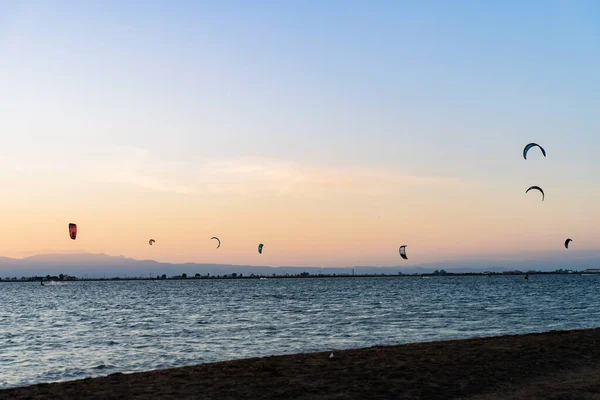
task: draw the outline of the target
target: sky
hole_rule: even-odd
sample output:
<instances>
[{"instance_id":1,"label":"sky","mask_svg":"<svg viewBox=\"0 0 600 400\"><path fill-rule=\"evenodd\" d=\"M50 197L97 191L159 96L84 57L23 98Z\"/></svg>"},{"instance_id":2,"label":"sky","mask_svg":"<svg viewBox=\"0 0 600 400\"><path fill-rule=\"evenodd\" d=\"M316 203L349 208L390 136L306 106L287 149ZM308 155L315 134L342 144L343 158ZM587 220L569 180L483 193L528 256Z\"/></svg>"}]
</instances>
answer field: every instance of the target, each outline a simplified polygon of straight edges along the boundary
<instances>
[{"instance_id":1,"label":"sky","mask_svg":"<svg viewBox=\"0 0 600 400\"><path fill-rule=\"evenodd\" d=\"M335 266L371 265L392 266L482 256L496 257L525 252L545 254L564 251L564 239L573 237L570 252L599 249L600 211L600 134L600 4L594 1L458 2L430 1L255 1L91 2L0 1L0 225L1 229L0 256L19 257L41 253L88 252L162 261L260 265ZM534 150L525 162L522 148L531 141L545 146L547 159ZM68 222L79 224L77 241L68 238ZM545 202L527 187L539 184L546 192ZM408 261L399 258L398 245L407 244ZM212 236L219 236L223 244L217 251ZM256 250L260 242L265 244L262 256Z\"/></svg>"}]
</instances>

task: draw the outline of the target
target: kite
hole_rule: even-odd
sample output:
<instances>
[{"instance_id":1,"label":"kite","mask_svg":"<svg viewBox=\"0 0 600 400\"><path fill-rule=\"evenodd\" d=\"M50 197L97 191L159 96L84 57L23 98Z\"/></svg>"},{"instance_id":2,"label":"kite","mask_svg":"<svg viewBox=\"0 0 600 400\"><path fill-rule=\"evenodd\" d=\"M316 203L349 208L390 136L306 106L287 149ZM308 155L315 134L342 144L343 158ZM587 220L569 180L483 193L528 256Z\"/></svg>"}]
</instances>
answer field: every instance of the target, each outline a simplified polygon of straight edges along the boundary
<instances>
[{"instance_id":1,"label":"kite","mask_svg":"<svg viewBox=\"0 0 600 400\"><path fill-rule=\"evenodd\" d=\"M526 161L527 157L527 154L530 149L534 147L538 147L541 151L544 157L546 157L546 153L544 149L539 145L535 143L528 143L530 144L526 145L523 151L523 156Z\"/></svg>"},{"instance_id":2,"label":"kite","mask_svg":"<svg viewBox=\"0 0 600 400\"><path fill-rule=\"evenodd\" d=\"M527 194L530 190L534 189L540 191L542 194L542 201L544 201L545 195L544 191L538 186L531 186L526 192Z\"/></svg>"},{"instance_id":3,"label":"kite","mask_svg":"<svg viewBox=\"0 0 600 400\"><path fill-rule=\"evenodd\" d=\"M69 223L69 235L72 240L75 240L77 236L77 225L73 223Z\"/></svg>"},{"instance_id":4,"label":"kite","mask_svg":"<svg viewBox=\"0 0 600 400\"><path fill-rule=\"evenodd\" d=\"M405 247L406 249L407 245L402 245L401 247L400 245L399 251L400 255L403 259L407 259Z\"/></svg>"}]
</instances>

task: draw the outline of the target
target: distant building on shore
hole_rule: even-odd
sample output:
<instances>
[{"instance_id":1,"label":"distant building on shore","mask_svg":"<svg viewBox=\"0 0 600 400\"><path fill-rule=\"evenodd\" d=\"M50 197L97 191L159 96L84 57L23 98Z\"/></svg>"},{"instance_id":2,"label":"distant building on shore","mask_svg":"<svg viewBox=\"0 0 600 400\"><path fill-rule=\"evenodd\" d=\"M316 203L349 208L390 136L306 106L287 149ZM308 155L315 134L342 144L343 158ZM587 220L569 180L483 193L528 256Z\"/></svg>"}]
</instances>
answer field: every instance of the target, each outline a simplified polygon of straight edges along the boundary
<instances>
[{"instance_id":1,"label":"distant building on shore","mask_svg":"<svg viewBox=\"0 0 600 400\"><path fill-rule=\"evenodd\" d=\"M600 273L600 269L596 268L591 268L593 269L587 269L583 272L586 273Z\"/></svg>"}]
</instances>

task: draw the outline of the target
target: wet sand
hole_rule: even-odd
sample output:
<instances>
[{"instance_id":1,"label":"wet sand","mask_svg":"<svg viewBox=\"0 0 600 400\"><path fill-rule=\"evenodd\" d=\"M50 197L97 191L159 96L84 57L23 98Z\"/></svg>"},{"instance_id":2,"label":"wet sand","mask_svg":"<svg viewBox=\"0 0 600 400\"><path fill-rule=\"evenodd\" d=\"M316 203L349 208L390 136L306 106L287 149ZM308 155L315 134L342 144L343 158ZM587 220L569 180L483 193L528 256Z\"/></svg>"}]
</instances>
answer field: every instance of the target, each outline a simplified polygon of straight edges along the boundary
<instances>
[{"instance_id":1,"label":"wet sand","mask_svg":"<svg viewBox=\"0 0 600 400\"><path fill-rule=\"evenodd\" d=\"M0 391L0 399L268 399L568 399L600 399L600 328L546 333L377 347L334 352L334 359L329 358L330 352L278 356L205 364L187 367L127 374L116 374L105 377L50 384L44 384Z\"/></svg>"}]
</instances>

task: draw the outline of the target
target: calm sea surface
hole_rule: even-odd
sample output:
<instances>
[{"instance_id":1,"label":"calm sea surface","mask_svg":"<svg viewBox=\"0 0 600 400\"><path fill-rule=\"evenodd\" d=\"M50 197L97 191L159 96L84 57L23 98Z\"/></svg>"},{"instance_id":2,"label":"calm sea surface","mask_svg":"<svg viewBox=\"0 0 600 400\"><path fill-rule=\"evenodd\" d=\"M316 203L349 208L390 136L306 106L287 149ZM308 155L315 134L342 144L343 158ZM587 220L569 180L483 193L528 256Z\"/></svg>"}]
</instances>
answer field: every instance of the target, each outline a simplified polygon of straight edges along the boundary
<instances>
[{"instance_id":1,"label":"calm sea surface","mask_svg":"<svg viewBox=\"0 0 600 400\"><path fill-rule=\"evenodd\" d=\"M209 280L169 281L77 282L42 286L37 283L0 283L0 388L110 374L116 372L131 372L247 357L353 348L377 345L592 327L600 326L600 275L532 275L527 282L522 276L345 278L325 279Z\"/></svg>"}]
</instances>

